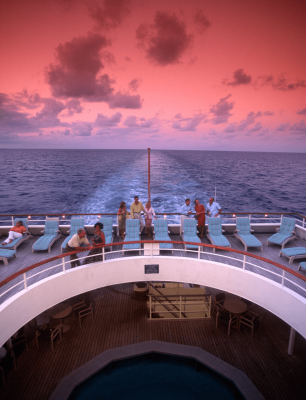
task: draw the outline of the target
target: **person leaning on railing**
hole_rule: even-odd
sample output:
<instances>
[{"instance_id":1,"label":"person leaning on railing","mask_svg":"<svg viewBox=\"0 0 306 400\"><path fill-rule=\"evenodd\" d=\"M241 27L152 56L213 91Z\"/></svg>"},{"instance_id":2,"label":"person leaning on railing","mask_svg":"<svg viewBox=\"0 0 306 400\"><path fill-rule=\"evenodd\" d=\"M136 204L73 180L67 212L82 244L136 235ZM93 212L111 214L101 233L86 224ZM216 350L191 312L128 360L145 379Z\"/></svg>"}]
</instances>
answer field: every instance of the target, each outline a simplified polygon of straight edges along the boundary
<instances>
[{"instance_id":1,"label":"person leaning on railing","mask_svg":"<svg viewBox=\"0 0 306 400\"><path fill-rule=\"evenodd\" d=\"M222 212L222 208L220 206L217 202L215 202L213 197L212 196L209 200L209 202L206 207L207 211L207 214L211 217L219 217L221 212Z\"/></svg>"},{"instance_id":2,"label":"person leaning on railing","mask_svg":"<svg viewBox=\"0 0 306 400\"><path fill-rule=\"evenodd\" d=\"M79 229L77 233L78 234L73 235L66 245L66 251L69 252L77 250L79 251L83 251L86 247L81 246L84 244L87 245L87 249L89 250L93 249L93 246L89 244L89 242L86 236L86 233L84 229ZM71 264L71 268L74 268L81 265L79 260L77 254L74 254L70 255Z\"/></svg>"}]
</instances>

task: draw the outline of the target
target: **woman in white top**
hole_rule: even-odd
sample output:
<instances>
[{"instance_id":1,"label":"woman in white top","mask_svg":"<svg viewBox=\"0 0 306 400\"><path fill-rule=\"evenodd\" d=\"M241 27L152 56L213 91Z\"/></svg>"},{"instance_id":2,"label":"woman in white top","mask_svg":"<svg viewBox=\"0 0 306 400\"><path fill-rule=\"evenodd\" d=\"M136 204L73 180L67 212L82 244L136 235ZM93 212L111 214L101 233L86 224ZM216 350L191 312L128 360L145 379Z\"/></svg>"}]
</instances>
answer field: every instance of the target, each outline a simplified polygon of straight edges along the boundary
<instances>
[{"instance_id":1,"label":"woman in white top","mask_svg":"<svg viewBox=\"0 0 306 400\"><path fill-rule=\"evenodd\" d=\"M149 239L152 235L152 233L151 228L153 216L154 216L155 220L157 218L155 214L154 210L151 206L151 202L149 201L148 201L145 206L145 211L146 215L145 216L145 225L146 233Z\"/></svg>"}]
</instances>

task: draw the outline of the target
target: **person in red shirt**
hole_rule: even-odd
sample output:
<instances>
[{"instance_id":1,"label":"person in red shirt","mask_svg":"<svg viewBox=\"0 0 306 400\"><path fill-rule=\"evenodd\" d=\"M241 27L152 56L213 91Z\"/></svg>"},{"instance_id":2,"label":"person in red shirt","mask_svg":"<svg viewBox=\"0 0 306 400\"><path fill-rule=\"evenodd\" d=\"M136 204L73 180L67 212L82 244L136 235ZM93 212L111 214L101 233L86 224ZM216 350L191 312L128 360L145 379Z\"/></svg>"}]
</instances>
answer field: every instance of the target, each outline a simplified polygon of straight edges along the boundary
<instances>
[{"instance_id":1,"label":"person in red shirt","mask_svg":"<svg viewBox=\"0 0 306 400\"><path fill-rule=\"evenodd\" d=\"M26 232L26 228L23 226L23 222L21 221L17 221L15 226L14 227L10 229L8 237L2 244L4 246L11 243L13 240L18 238L22 237L23 233Z\"/></svg>"}]
</instances>

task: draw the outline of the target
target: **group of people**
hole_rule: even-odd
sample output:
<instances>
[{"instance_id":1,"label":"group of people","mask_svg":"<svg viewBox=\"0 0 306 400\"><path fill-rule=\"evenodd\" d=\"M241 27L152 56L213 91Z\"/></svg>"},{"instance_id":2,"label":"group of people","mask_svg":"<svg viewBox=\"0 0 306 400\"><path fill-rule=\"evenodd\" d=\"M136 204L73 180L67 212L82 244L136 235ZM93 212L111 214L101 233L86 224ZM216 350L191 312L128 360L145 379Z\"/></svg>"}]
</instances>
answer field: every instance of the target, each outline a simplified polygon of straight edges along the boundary
<instances>
[{"instance_id":1,"label":"group of people","mask_svg":"<svg viewBox=\"0 0 306 400\"><path fill-rule=\"evenodd\" d=\"M201 239L205 232L205 215L207 209L207 214L211 217L219 217L222 209L218 203L214 201L212 196L206 206L206 211L204 205L200 204L199 200L196 198L194 202L195 206L193 211L192 209L191 202L188 197L185 201L185 205L182 206L181 211L181 224L184 218L193 217L194 215L198 222L198 226Z\"/></svg>"}]
</instances>

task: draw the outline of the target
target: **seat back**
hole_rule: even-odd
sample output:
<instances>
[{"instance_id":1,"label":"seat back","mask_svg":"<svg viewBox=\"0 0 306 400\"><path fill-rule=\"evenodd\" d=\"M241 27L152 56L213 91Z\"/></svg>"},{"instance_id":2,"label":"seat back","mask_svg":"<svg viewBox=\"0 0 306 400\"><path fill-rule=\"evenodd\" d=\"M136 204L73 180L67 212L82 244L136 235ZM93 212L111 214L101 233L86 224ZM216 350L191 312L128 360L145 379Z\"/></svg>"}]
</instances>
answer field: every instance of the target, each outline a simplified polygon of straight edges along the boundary
<instances>
[{"instance_id":1,"label":"seat back","mask_svg":"<svg viewBox=\"0 0 306 400\"><path fill-rule=\"evenodd\" d=\"M75 235L78 231L80 229L84 229L84 218L71 218L70 235Z\"/></svg>"},{"instance_id":2,"label":"seat back","mask_svg":"<svg viewBox=\"0 0 306 400\"><path fill-rule=\"evenodd\" d=\"M285 235L292 235L292 231L294 231L295 227L295 219L286 217L283 217L279 231L280 234Z\"/></svg>"},{"instance_id":3,"label":"seat back","mask_svg":"<svg viewBox=\"0 0 306 400\"><path fill-rule=\"evenodd\" d=\"M225 294L226 293L221 292L223 293L219 293L215 295L215 297L216 301L220 302L224 301L226 297Z\"/></svg>"},{"instance_id":4,"label":"seat back","mask_svg":"<svg viewBox=\"0 0 306 400\"><path fill-rule=\"evenodd\" d=\"M236 227L239 232L237 233L243 235L250 234L251 230L250 223L250 221L248 217L238 217L236 221Z\"/></svg>"},{"instance_id":5,"label":"seat back","mask_svg":"<svg viewBox=\"0 0 306 400\"><path fill-rule=\"evenodd\" d=\"M102 231L103 231L105 236L112 236L113 232L113 218L111 217L102 217L98 220L103 224L103 228Z\"/></svg>"},{"instance_id":6,"label":"seat back","mask_svg":"<svg viewBox=\"0 0 306 400\"><path fill-rule=\"evenodd\" d=\"M59 227L59 221L57 220L47 220L45 224L45 230L44 235L56 235L58 233Z\"/></svg>"},{"instance_id":7,"label":"seat back","mask_svg":"<svg viewBox=\"0 0 306 400\"><path fill-rule=\"evenodd\" d=\"M208 230L210 235L214 236L218 236L222 235L222 229L221 218L219 217L209 217L208 220Z\"/></svg>"},{"instance_id":8,"label":"seat back","mask_svg":"<svg viewBox=\"0 0 306 400\"><path fill-rule=\"evenodd\" d=\"M28 230L28 219L26 218L15 218L14 220L14 224L15 226L18 221L22 221L23 222L23 226L27 229L25 230Z\"/></svg>"},{"instance_id":9,"label":"seat back","mask_svg":"<svg viewBox=\"0 0 306 400\"><path fill-rule=\"evenodd\" d=\"M197 236L197 222L195 219L191 218L185 218L183 221L183 226L184 236Z\"/></svg>"},{"instance_id":10,"label":"seat back","mask_svg":"<svg viewBox=\"0 0 306 400\"><path fill-rule=\"evenodd\" d=\"M156 219L154 222L154 226L155 234L158 236L168 236L168 221L165 219L159 218L161 219Z\"/></svg>"},{"instance_id":11,"label":"seat back","mask_svg":"<svg viewBox=\"0 0 306 400\"><path fill-rule=\"evenodd\" d=\"M139 219L129 219L127 220L126 221L126 239L127 237L131 240L133 239L135 240L139 240L140 232L140 223Z\"/></svg>"}]
</instances>

